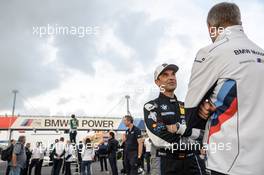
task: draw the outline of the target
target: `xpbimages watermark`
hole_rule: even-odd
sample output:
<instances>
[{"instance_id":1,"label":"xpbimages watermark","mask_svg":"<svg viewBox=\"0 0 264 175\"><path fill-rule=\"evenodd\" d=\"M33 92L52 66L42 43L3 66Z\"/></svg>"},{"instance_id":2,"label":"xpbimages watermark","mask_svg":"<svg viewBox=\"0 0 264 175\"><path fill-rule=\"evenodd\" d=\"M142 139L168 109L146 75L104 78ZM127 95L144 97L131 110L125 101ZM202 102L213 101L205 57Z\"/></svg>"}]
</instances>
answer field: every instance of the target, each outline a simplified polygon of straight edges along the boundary
<instances>
[{"instance_id":1,"label":"xpbimages watermark","mask_svg":"<svg viewBox=\"0 0 264 175\"><path fill-rule=\"evenodd\" d=\"M95 35L99 35L100 31L100 27L98 26L74 26L60 25L56 24L54 25L48 24L45 26L33 26L32 31L33 29L33 35L40 37L43 37L53 35L68 35L75 36L79 38L83 38L87 36Z\"/></svg>"},{"instance_id":2,"label":"xpbimages watermark","mask_svg":"<svg viewBox=\"0 0 264 175\"><path fill-rule=\"evenodd\" d=\"M66 150L70 148L74 150L74 151L78 151L80 154L83 149L83 148L88 149L94 149L92 150L97 151L99 148L99 143L88 143L86 144L82 143L74 144L76 143L64 144L59 145L59 144L50 143L42 144L41 141L37 147L37 145L33 146L33 150L35 148L39 148L40 153L51 152L55 149L57 150L59 149Z\"/></svg>"},{"instance_id":3,"label":"xpbimages watermark","mask_svg":"<svg viewBox=\"0 0 264 175\"><path fill-rule=\"evenodd\" d=\"M185 142L180 140L178 143L172 143L165 146L165 150L169 150L172 153L180 151L186 151L186 150L190 151L199 150L210 151L211 153L215 153L218 151L231 151L232 149L232 144L230 143L209 143L211 144L196 142Z\"/></svg>"},{"instance_id":4,"label":"xpbimages watermark","mask_svg":"<svg viewBox=\"0 0 264 175\"><path fill-rule=\"evenodd\" d=\"M231 32L228 28L226 29L223 27L210 27L209 29L209 33L211 37L216 37L216 36L224 33L224 31L226 35L230 35L231 33Z\"/></svg>"}]
</instances>

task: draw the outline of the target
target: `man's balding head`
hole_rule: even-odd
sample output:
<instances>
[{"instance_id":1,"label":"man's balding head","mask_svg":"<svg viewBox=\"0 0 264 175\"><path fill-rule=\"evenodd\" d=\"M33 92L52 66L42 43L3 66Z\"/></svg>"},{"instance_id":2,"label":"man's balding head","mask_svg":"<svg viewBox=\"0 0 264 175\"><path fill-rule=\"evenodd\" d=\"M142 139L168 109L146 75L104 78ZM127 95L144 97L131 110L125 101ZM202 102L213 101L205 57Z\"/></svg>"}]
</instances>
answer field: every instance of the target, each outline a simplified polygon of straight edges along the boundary
<instances>
[{"instance_id":1,"label":"man's balding head","mask_svg":"<svg viewBox=\"0 0 264 175\"><path fill-rule=\"evenodd\" d=\"M207 23L209 30L210 35L213 41L214 43L214 41L218 35L218 33L220 29L221 31L225 28L229 26L238 25L242 25L241 18L240 10L238 6L234 3L227 2L223 2L213 6L208 13L207 19Z\"/></svg>"},{"instance_id":2,"label":"man's balding head","mask_svg":"<svg viewBox=\"0 0 264 175\"><path fill-rule=\"evenodd\" d=\"M236 4L228 2L223 2L213 6L208 13L207 20L207 24L216 27L225 27L235 25L240 25L242 24L241 19L240 9L239 8Z\"/></svg>"}]
</instances>

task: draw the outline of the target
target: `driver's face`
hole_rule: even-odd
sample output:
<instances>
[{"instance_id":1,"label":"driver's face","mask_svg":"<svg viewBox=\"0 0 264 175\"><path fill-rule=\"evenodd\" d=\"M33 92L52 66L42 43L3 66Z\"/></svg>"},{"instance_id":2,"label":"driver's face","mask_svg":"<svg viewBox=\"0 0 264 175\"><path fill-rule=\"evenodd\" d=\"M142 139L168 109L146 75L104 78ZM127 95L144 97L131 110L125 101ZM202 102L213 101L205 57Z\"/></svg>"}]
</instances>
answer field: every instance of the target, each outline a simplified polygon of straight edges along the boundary
<instances>
[{"instance_id":1,"label":"driver's face","mask_svg":"<svg viewBox=\"0 0 264 175\"><path fill-rule=\"evenodd\" d=\"M155 82L160 88L165 90L166 91L171 92L175 90L177 86L176 74L175 71L171 70L167 70L165 71L161 74L160 74L158 79Z\"/></svg>"}]
</instances>

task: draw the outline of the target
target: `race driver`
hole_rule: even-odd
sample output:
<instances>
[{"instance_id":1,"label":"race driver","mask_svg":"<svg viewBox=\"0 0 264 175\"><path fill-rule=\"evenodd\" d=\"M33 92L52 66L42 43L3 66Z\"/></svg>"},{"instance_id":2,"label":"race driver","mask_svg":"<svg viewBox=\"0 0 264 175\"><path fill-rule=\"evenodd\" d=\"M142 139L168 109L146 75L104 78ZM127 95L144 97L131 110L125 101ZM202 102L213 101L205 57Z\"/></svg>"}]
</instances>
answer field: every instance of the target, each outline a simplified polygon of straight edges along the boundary
<instances>
[{"instance_id":1,"label":"race driver","mask_svg":"<svg viewBox=\"0 0 264 175\"><path fill-rule=\"evenodd\" d=\"M264 51L247 37L243 30L239 8L235 3L224 2L215 5L210 10L207 17L207 23L210 36L213 42L211 45L203 48L197 53L193 66L187 94L185 101L186 113L188 128L186 133L191 133L189 129L193 127L204 129L204 125L206 130L204 141L207 145L207 168L211 170L211 175L219 175L223 174L236 175L262 175L264 171L263 161L264 162L263 150L264 146L264 136L261 129L263 128L264 118L263 114L264 100ZM212 104L216 108L209 113L203 110L208 109L208 105ZM198 107L202 102L203 106L199 111ZM203 103L204 99L208 101Z\"/></svg>"},{"instance_id":2,"label":"race driver","mask_svg":"<svg viewBox=\"0 0 264 175\"><path fill-rule=\"evenodd\" d=\"M184 104L178 101L174 93L177 85L176 77L176 73L178 70L178 66L171 64L166 64L166 63L157 67L157 68L154 74L155 84L159 87L161 91L159 97L149 102L144 105L144 119L146 126L146 130L150 139L156 148L157 152L156 156L160 159L160 175L205 175L205 166L204 161L200 157L200 149L199 136L201 140L201 132L197 131L195 135L192 135L190 139L181 137L184 133L186 128ZM193 143L193 147L185 145L191 145Z\"/></svg>"}]
</instances>

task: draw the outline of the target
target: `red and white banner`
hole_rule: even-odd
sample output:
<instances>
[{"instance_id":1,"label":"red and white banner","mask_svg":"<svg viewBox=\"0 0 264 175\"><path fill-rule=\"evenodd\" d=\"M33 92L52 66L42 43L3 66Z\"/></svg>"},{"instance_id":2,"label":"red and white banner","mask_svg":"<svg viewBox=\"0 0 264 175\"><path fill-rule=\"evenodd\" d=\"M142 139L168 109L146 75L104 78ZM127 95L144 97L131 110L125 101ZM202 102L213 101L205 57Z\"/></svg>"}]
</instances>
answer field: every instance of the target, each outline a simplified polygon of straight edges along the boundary
<instances>
[{"instance_id":1,"label":"red and white banner","mask_svg":"<svg viewBox=\"0 0 264 175\"><path fill-rule=\"evenodd\" d=\"M15 129L19 130L28 129L69 129L70 127L70 118L62 117L48 117L50 116L44 117L28 117L24 116L14 117L10 117L0 116L0 129ZM119 118L104 118L96 117L98 118L84 117L80 117L78 118L79 124L78 129L84 130L88 129L103 130L117 130L121 124L123 119Z\"/></svg>"}]
</instances>

